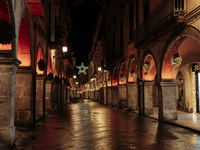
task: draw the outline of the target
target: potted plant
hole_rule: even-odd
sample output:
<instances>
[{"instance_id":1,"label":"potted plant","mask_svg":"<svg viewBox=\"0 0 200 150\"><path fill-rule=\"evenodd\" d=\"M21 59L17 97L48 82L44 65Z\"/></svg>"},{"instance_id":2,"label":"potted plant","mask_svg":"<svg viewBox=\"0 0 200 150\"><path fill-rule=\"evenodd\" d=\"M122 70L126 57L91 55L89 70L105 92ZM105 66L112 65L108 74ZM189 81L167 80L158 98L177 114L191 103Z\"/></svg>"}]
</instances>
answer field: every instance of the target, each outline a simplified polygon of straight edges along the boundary
<instances>
[{"instance_id":1,"label":"potted plant","mask_svg":"<svg viewBox=\"0 0 200 150\"><path fill-rule=\"evenodd\" d=\"M10 44L14 36L13 28L12 27L8 22L1 20L0 23L0 43L5 44Z\"/></svg>"},{"instance_id":2,"label":"potted plant","mask_svg":"<svg viewBox=\"0 0 200 150\"><path fill-rule=\"evenodd\" d=\"M122 74L120 77L120 79L123 83L125 79L125 78Z\"/></svg>"},{"instance_id":3,"label":"potted plant","mask_svg":"<svg viewBox=\"0 0 200 150\"><path fill-rule=\"evenodd\" d=\"M130 72L129 73L129 77L131 78L135 78L135 73L136 72L132 71Z\"/></svg>"},{"instance_id":4,"label":"potted plant","mask_svg":"<svg viewBox=\"0 0 200 150\"><path fill-rule=\"evenodd\" d=\"M48 80L51 81L52 81L53 78L53 74L51 73L49 73L47 77Z\"/></svg>"},{"instance_id":5,"label":"potted plant","mask_svg":"<svg viewBox=\"0 0 200 150\"><path fill-rule=\"evenodd\" d=\"M151 70L151 66L149 62L145 62L143 65L143 69L148 72L149 71Z\"/></svg>"},{"instance_id":6,"label":"potted plant","mask_svg":"<svg viewBox=\"0 0 200 150\"><path fill-rule=\"evenodd\" d=\"M181 64L182 60L182 57L177 53L175 53L171 58L170 60L173 67L177 67Z\"/></svg>"},{"instance_id":7,"label":"potted plant","mask_svg":"<svg viewBox=\"0 0 200 150\"><path fill-rule=\"evenodd\" d=\"M43 71L44 70L46 65L43 59L40 59L40 61L38 61L38 66L39 70Z\"/></svg>"},{"instance_id":8,"label":"potted plant","mask_svg":"<svg viewBox=\"0 0 200 150\"><path fill-rule=\"evenodd\" d=\"M107 81L108 84L112 82L111 81L109 78Z\"/></svg>"}]
</instances>

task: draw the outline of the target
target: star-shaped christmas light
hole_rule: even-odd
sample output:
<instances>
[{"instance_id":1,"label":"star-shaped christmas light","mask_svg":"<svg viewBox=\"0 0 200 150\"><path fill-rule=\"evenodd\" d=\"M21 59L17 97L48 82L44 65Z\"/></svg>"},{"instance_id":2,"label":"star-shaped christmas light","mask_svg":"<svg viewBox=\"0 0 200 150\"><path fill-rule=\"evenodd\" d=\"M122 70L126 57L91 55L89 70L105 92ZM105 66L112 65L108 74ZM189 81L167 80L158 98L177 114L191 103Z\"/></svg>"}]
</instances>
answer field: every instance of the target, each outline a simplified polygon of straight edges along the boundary
<instances>
[{"instance_id":1,"label":"star-shaped christmas light","mask_svg":"<svg viewBox=\"0 0 200 150\"><path fill-rule=\"evenodd\" d=\"M75 67L79 69L79 70L78 74L82 73L86 74L86 69L89 67L84 66L83 61L81 65L82 66L77 66Z\"/></svg>"}]
</instances>

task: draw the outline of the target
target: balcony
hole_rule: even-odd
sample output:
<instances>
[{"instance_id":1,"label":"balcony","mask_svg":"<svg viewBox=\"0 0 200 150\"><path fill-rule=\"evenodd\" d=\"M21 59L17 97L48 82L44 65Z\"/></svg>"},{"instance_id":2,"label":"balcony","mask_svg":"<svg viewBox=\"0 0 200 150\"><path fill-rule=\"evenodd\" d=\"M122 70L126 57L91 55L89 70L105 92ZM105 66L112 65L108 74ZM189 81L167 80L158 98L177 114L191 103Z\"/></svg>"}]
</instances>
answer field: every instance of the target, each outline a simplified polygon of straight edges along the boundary
<instances>
[{"instance_id":1,"label":"balcony","mask_svg":"<svg viewBox=\"0 0 200 150\"><path fill-rule=\"evenodd\" d=\"M136 39L135 42L137 48L141 48L157 38L165 34L171 30L185 23L185 19L184 15L185 11L185 4L183 4L181 3L185 1L178 2L181 0L165 0L151 13L147 20L143 21L139 26L139 28L134 31Z\"/></svg>"}]
</instances>

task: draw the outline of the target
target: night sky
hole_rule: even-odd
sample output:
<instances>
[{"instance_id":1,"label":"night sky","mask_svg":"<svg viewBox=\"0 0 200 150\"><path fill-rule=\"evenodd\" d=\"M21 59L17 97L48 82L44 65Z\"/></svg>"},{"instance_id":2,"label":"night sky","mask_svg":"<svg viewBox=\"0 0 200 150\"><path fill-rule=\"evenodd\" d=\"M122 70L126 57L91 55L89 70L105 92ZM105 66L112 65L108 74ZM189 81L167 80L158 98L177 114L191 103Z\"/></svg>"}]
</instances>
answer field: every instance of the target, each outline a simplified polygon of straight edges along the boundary
<instances>
[{"instance_id":1,"label":"night sky","mask_svg":"<svg viewBox=\"0 0 200 150\"><path fill-rule=\"evenodd\" d=\"M95 29L99 13L101 11L102 7L102 6L98 4L95 0L83 0L82 2L75 6L74 5L75 0L73 1L71 0L70 7L70 11L72 26L72 35L73 47L74 55L76 58L76 65L79 66L80 66L82 62L83 62L85 66L88 66L88 55L89 53L92 49L92 38L94 34Z\"/></svg>"}]
</instances>

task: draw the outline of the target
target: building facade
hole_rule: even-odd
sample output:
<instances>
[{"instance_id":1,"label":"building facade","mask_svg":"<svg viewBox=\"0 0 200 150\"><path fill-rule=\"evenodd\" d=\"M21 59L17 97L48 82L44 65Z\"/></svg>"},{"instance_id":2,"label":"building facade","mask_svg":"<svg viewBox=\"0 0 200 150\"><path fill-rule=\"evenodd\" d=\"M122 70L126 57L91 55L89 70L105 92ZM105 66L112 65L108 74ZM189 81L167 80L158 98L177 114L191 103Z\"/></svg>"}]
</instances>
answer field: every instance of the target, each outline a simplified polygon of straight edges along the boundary
<instances>
[{"instance_id":1,"label":"building facade","mask_svg":"<svg viewBox=\"0 0 200 150\"><path fill-rule=\"evenodd\" d=\"M67 103L69 90L66 85L69 81L67 74L70 67L71 55L70 49L66 52L62 52L62 46L68 46L68 41L70 38L71 24L71 20L68 7L67 6L67 1L59 0L19 0L15 1L9 0L1 0L0 5L0 35L0 72L1 76L0 83L1 88L0 101L1 101L0 105L1 109L0 118L2 120L0 124L0 140L4 143L1 148L9 147L13 145L15 140L15 126L34 126L36 122L47 114Z\"/></svg>"},{"instance_id":2,"label":"building facade","mask_svg":"<svg viewBox=\"0 0 200 150\"><path fill-rule=\"evenodd\" d=\"M197 113L200 111L199 92L199 77L200 47L199 43L200 37L199 30L200 26L199 15L200 2L196 1L182 0L120 0L116 2L112 1L104 1L104 8L99 17L93 41L94 44L89 55L90 64L89 69L88 82L93 79L95 88L93 93L96 93L98 101L107 105L111 105L117 107L125 107L136 111L140 114L148 115L153 113L153 107L158 107L158 116L160 120L168 120L177 119L177 110L193 113ZM98 71L98 66L103 69Z\"/></svg>"}]
</instances>

